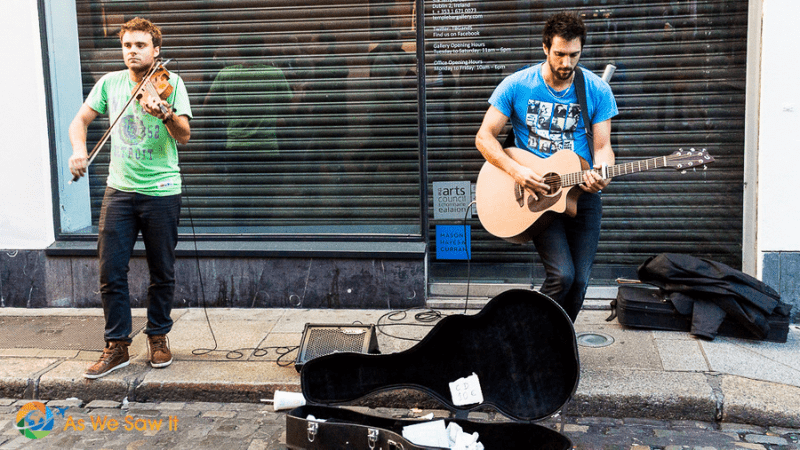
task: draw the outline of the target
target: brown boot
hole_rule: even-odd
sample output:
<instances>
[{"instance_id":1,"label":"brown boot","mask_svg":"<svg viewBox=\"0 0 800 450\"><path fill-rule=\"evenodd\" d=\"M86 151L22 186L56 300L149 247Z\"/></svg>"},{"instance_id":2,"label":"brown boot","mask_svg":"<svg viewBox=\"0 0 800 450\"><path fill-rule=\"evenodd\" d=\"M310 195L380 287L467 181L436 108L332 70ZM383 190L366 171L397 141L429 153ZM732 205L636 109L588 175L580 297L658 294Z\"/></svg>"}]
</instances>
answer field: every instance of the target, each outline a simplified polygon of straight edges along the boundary
<instances>
[{"instance_id":1,"label":"brown boot","mask_svg":"<svg viewBox=\"0 0 800 450\"><path fill-rule=\"evenodd\" d=\"M128 349L129 343L124 341L108 341L99 360L84 373L84 377L90 379L94 379L102 377L118 369L129 365L129 358Z\"/></svg>"},{"instance_id":2,"label":"brown boot","mask_svg":"<svg viewBox=\"0 0 800 450\"><path fill-rule=\"evenodd\" d=\"M151 366L155 368L162 368L170 365L172 361L172 355L170 351L166 335L148 335L150 362Z\"/></svg>"}]
</instances>

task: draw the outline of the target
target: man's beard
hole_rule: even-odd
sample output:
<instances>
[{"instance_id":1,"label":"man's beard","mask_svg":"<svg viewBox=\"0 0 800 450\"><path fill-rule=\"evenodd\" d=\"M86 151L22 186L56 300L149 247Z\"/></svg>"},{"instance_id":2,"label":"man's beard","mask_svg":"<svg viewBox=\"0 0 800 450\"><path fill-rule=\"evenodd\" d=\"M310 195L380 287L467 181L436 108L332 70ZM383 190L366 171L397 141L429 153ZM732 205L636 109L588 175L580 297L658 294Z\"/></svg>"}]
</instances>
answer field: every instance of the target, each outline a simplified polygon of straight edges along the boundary
<instances>
[{"instance_id":1,"label":"man's beard","mask_svg":"<svg viewBox=\"0 0 800 450\"><path fill-rule=\"evenodd\" d=\"M554 77L560 81L568 81L572 76L574 72L574 68L569 70L565 72L562 70L558 70L551 65L553 64L549 64L550 70Z\"/></svg>"}]
</instances>

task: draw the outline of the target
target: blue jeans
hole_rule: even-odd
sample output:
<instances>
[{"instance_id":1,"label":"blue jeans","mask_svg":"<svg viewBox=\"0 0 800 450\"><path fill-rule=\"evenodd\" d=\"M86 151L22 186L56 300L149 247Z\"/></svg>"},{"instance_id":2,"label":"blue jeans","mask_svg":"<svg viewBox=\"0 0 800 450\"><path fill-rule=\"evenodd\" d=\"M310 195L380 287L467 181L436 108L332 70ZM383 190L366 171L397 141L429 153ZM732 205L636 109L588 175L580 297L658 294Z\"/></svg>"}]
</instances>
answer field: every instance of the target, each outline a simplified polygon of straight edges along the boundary
<instances>
[{"instance_id":1,"label":"blue jeans","mask_svg":"<svg viewBox=\"0 0 800 450\"><path fill-rule=\"evenodd\" d=\"M576 217L572 218L565 214L558 215L548 227L533 239L534 244L546 271L546 277L540 291L550 297L563 307L573 322L582 307L599 241L602 212L601 194L583 193L579 196Z\"/></svg>"},{"instance_id":2,"label":"blue jeans","mask_svg":"<svg viewBox=\"0 0 800 450\"><path fill-rule=\"evenodd\" d=\"M169 333L173 324L170 314L174 297L175 279L175 250L178 240L178 226L181 203L181 195L159 197L121 191L107 187L100 212L98 242L100 289L105 318L105 328L104 337L106 341L117 340L131 342L132 321L128 282L129 263L137 237L141 230L150 276L150 282L147 293L147 314L148 320L145 333L155 335Z\"/></svg>"}]
</instances>

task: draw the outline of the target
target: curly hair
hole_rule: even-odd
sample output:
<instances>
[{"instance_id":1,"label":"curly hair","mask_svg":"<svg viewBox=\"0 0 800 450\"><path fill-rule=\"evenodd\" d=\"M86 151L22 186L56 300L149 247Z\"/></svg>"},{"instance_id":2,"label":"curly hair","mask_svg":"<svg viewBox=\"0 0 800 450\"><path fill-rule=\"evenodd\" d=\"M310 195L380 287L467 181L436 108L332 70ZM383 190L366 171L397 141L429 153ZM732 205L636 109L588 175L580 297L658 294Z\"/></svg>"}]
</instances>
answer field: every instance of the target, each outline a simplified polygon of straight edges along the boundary
<instances>
[{"instance_id":1,"label":"curly hair","mask_svg":"<svg viewBox=\"0 0 800 450\"><path fill-rule=\"evenodd\" d=\"M545 24L543 31L543 42L546 48L551 48L553 37L557 36L567 41L571 41L580 37L582 48L586 40L586 28L581 18L576 14L568 12L560 12L550 17Z\"/></svg>"},{"instance_id":2,"label":"curly hair","mask_svg":"<svg viewBox=\"0 0 800 450\"><path fill-rule=\"evenodd\" d=\"M160 47L162 42L162 36L160 28L148 20L142 18L136 17L122 25L119 35L120 41L126 32L139 31L147 32L151 35L154 47Z\"/></svg>"}]
</instances>

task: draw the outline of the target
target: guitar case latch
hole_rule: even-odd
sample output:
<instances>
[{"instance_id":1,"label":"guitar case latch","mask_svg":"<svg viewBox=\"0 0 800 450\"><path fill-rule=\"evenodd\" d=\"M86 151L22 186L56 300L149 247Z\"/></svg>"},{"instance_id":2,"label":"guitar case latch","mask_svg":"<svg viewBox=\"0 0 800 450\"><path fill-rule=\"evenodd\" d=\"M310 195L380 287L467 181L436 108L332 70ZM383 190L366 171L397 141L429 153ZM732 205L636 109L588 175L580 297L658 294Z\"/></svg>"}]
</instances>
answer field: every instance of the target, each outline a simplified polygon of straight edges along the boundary
<instances>
[{"instance_id":1,"label":"guitar case latch","mask_svg":"<svg viewBox=\"0 0 800 450\"><path fill-rule=\"evenodd\" d=\"M307 437L309 442L314 442L316 436L318 431L319 425L317 422L310 422L308 423L307 432Z\"/></svg>"}]
</instances>

